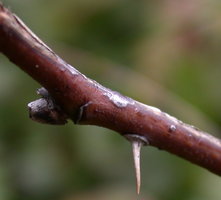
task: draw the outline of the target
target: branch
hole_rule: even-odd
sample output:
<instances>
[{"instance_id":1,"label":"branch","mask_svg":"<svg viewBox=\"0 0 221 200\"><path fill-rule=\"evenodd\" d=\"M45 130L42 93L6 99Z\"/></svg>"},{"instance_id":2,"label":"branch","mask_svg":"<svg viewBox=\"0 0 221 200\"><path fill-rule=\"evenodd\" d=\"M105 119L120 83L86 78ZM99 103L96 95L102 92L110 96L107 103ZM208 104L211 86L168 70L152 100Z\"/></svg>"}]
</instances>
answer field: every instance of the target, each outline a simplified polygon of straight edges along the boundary
<instances>
[{"instance_id":1,"label":"branch","mask_svg":"<svg viewBox=\"0 0 221 200\"><path fill-rule=\"evenodd\" d=\"M0 4L0 51L4 54L14 63L27 73L34 79L47 89L53 100L66 115L76 123L81 124L96 125L108 128L118 132L123 136L132 135L141 138L149 144L177 155L209 170L214 173L221 175L221 144L220 140L192 126L186 124L154 107L145 105L102 86L93 80L88 78L73 67L65 62L31 32L17 17Z\"/></svg>"}]
</instances>

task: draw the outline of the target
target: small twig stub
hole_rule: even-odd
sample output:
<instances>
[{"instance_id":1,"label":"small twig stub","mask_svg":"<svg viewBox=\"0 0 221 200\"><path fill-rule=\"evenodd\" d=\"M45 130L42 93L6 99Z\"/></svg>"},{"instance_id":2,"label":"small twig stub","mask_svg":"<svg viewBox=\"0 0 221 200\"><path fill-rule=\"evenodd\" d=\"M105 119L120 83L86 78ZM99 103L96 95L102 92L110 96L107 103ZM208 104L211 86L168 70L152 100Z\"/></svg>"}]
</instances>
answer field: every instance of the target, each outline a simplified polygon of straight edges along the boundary
<instances>
[{"instance_id":1,"label":"small twig stub","mask_svg":"<svg viewBox=\"0 0 221 200\"><path fill-rule=\"evenodd\" d=\"M48 92L45 88L41 88L37 90L37 94L41 95L43 97L41 98L29 103L28 105L29 113L29 117L33 120L42 123L50 124L55 125L62 125L66 123L67 123L67 116L54 101Z\"/></svg>"}]
</instances>

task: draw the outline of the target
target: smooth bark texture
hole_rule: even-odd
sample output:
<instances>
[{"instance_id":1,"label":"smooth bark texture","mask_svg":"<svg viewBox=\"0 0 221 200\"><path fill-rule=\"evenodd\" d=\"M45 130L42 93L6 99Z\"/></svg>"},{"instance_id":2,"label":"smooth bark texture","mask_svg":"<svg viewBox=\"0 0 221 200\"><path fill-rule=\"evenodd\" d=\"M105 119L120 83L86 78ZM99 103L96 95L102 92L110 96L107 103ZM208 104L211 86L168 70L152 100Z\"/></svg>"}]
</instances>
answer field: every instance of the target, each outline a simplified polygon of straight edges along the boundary
<instances>
[{"instance_id":1,"label":"smooth bark texture","mask_svg":"<svg viewBox=\"0 0 221 200\"><path fill-rule=\"evenodd\" d=\"M128 97L123 96L119 93L106 88L85 76L64 61L59 57L30 31L17 17L0 4L0 51L4 54L14 63L27 73L34 79L47 89L55 101L67 115L71 119L75 122L81 124L90 124L105 127L116 131L124 136L129 135L136 135L146 139L149 144L177 155L209 170L221 176L221 144L220 140L192 126L188 125L165 113L156 108L142 104Z\"/></svg>"}]
</instances>

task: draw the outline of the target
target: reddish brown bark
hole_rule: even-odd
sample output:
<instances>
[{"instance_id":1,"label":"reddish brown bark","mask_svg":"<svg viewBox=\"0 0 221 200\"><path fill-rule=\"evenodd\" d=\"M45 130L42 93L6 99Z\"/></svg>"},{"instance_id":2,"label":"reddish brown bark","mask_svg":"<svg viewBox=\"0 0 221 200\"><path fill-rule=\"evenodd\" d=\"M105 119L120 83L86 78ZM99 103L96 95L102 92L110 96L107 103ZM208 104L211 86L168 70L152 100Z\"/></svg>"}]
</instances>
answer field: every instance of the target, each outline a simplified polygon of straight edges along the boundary
<instances>
[{"instance_id":1,"label":"reddish brown bark","mask_svg":"<svg viewBox=\"0 0 221 200\"><path fill-rule=\"evenodd\" d=\"M23 70L47 89L56 102L71 119L80 124L90 124L105 127L117 131L122 135L131 134L139 135L145 138L149 144L177 155L209 170L221 176L221 144L220 140L189 125L185 124L173 117L172 117L156 108L142 104L130 98L124 96L119 93L106 88L94 81L86 77L74 68L65 62L41 41L14 15L0 4L0 51Z\"/></svg>"}]
</instances>

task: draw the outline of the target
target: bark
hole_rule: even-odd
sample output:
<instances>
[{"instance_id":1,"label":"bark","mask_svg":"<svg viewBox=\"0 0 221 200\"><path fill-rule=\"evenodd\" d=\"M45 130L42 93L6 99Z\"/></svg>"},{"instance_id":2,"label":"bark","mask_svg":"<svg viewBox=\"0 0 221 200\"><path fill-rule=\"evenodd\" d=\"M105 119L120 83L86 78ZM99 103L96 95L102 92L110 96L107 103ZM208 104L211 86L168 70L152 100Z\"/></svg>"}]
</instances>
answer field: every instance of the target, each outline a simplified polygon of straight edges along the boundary
<instances>
[{"instance_id":1,"label":"bark","mask_svg":"<svg viewBox=\"0 0 221 200\"><path fill-rule=\"evenodd\" d=\"M128 138L128 134L139 138L143 138L148 144L175 154L183 158L207 169L214 173L221 175L221 144L220 140L192 126L186 124L154 107L149 106L138 102L117 92L104 87L95 81L88 78L73 67L64 61L58 56L29 30L21 21L20 19L13 14L0 3L0 51L4 54L14 63L27 73L34 79L47 89L53 100L65 114L76 123L81 124L95 125L105 127L113 130Z\"/></svg>"}]
</instances>

